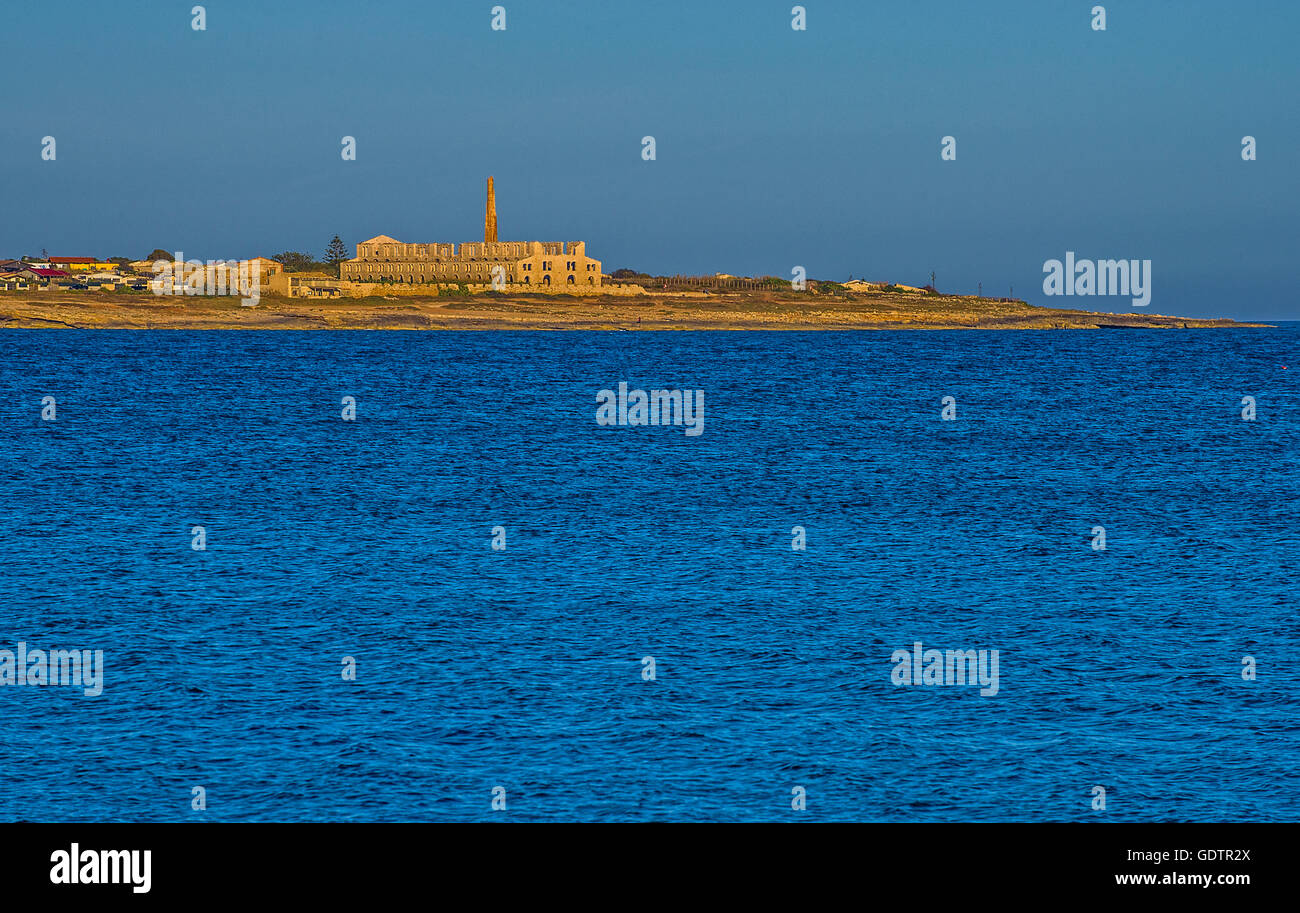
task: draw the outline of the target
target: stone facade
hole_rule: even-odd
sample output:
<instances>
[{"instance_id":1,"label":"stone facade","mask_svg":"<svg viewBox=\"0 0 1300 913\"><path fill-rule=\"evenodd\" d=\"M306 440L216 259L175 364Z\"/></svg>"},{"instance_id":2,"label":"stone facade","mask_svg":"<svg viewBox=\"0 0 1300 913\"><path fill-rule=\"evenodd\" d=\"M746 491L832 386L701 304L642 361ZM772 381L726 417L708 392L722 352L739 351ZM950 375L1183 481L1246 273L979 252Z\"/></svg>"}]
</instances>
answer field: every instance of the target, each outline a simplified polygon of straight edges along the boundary
<instances>
[{"instance_id":1,"label":"stone facade","mask_svg":"<svg viewBox=\"0 0 1300 913\"><path fill-rule=\"evenodd\" d=\"M340 278L360 282L397 282L413 284L442 284L493 285L493 268L499 265L505 286L561 291L590 289L601 286L601 262L585 255L585 242L478 242L418 244L401 242L386 236L379 236L357 244L357 257L340 265Z\"/></svg>"},{"instance_id":2,"label":"stone facade","mask_svg":"<svg viewBox=\"0 0 1300 913\"><path fill-rule=\"evenodd\" d=\"M505 288L576 292L601 287L601 262L585 256L585 242L498 241L494 186L489 176L484 242L442 243L406 243L381 234L357 245L357 257L340 263L340 279L358 282L484 286L493 286L494 274L500 276L500 285Z\"/></svg>"}]
</instances>

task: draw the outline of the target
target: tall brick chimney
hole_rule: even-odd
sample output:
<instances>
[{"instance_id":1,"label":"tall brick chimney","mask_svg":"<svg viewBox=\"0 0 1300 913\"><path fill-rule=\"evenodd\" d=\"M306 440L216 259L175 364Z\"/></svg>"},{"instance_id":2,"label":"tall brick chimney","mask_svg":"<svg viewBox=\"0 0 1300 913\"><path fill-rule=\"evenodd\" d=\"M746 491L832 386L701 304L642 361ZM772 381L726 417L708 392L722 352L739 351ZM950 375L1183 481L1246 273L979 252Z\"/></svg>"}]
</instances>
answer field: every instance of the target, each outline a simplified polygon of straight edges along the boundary
<instances>
[{"instance_id":1,"label":"tall brick chimney","mask_svg":"<svg viewBox=\"0 0 1300 913\"><path fill-rule=\"evenodd\" d=\"M487 197L485 219L485 242L497 242L497 220L495 204L494 181L490 175L487 180Z\"/></svg>"}]
</instances>

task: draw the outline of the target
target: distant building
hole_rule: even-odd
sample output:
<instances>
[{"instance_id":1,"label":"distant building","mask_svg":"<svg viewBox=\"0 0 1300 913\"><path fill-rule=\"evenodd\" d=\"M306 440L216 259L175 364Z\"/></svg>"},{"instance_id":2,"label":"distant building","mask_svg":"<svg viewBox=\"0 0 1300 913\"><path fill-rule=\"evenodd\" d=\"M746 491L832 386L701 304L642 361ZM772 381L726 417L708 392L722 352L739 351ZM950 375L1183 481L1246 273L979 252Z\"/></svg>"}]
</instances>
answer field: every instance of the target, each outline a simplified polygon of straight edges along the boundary
<instances>
[{"instance_id":1,"label":"distant building","mask_svg":"<svg viewBox=\"0 0 1300 913\"><path fill-rule=\"evenodd\" d=\"M244 261L233 261L235 265L234 270L251 270L255 265L262 277L276 274L283 271L283 265L277 261L262 257L257 257ZM155 274L154 264L155 260L131 261L128 265L133 272L142 275L151 275ZM228 268L225 264L232 261L213 261L213 263L221 263L220 271L225 272ZM208 264L204 263L205 270Z\"/></svg>"},{"instance_id":2,"label":"distant building","mask_svg":"<svg viewBox=\"0 0 1300 913\"><path fill-rule=\"evenodd\" d=\"M255 257L247 261L251 268L254 263L260 271L261 276L267 276L276 274L282 272L284 267L280 262L268 258L260 257Z\"/></svg>"},{"instance_id":3,"label":"distant building","mask_svg":"<svg viewBox=\"0 0 1300 913\"><path fill-rule=\"evenodd\" d=\"M101 270L113 270L118 265L110 261L105 261L92 257L50 257L49 260L54 268L64 269L71 272Z\"/></svg>"},{"instance_id":4,"label":"distant building","mask_svg":"<svg viewBox=\"0 0 1300 913\"><path fill-rule=\"evenodd\" d=\"M54 269L30 268L7 274L7 278L23 278L30 282L38 284L46 284L50 282L68 278L70 274L64 270Z\"/></svg>"},{"instance_id":5,"label":"distant building","mask_svg":"<svg viewBox=\"0 0 1300 913\"><path fill-rule=\"evenodd\" d=\"M497 241L494 186L489 176L484 242L442 243L407 243L382 234L357 244L357 257L340 263L340 279L362 282L384 282L483 285L492 285L496 274L505 285L557 290L600 287L602 283L601 262L585 256L585 242Z\"/></svg>"}]
</instances>

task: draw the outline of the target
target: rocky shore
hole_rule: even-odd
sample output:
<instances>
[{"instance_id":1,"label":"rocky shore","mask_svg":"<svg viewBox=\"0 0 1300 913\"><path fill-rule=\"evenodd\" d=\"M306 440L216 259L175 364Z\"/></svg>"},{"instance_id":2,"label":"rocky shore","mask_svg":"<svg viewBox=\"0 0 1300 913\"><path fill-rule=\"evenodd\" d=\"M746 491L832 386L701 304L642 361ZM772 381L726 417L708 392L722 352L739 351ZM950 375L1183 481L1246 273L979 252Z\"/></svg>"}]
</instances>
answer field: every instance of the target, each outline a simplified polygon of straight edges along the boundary
<instances>
[{"instance_id":1,"label":"rocky shore","mask_svg":"<svg viewBox=\"0 0 1300 913\"><path fill-rule=\"evenodd\" d=\"M264 295L257 307L242 307L238 298L159 296L140 292L52 291L0 292L0 328L194 329L607 330L1068 329L1181 328L1215 328L1261 326L1222 319L1197 319L1137 312L1110 314L1032 306L1022 301L904 292L888 292L832 295L775 291L754 291L691 295L597 296L478 294L458 298L405 296L331 299L288 298Z\"/></svg>"}]
</instances>

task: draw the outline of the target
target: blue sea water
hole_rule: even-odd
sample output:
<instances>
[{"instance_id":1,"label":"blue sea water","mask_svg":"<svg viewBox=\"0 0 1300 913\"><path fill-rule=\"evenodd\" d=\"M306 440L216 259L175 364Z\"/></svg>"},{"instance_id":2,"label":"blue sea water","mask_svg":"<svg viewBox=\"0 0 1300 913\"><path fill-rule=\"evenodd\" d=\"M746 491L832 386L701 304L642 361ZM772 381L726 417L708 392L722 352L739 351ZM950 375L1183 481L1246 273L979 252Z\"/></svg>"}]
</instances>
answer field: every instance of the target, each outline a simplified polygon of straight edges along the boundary
<instances>
[{"instance_id":1,"label":"blue sea water","mask_svg":"<svg viewBox=\"0 0 1300 913\"><path fill-rule=\"evenodd\" d=\"M1296 607L1300 528L1300 331L1289 327L1224 331L889 332L823 333L0 332L0 434L7 460L0 491L0 649L103 649L103 694L91 698L74 686L0 686L0 820L799 820L1005 821L1294 820L1300 815L1300 635ZM705 428L598 426L596 392L618 386L703 389ZM923 648L999 650L999 693L963 686L893 685L893 652ZM942 397L955 397L957 420L940 420ZM341 420L342 397L356 397L356 421ZM1242 421L1243 396L1256 398L1257 421ZM192 549L191 527L205 527L206 550ZM794 787L805 787L807 810L791 810ZM55 421L40 418L45 396L57 401ZM793 527L806 529L806 550L792 550ZM194 786L206 789L206 810L191 808ZM356 659L356 681L343 680L344 656ZM490 808L496 786L505 787L506 810ZM1093 527L1105 527L1106 550L1093 549Z\"/></svg>"}]
</instances>

